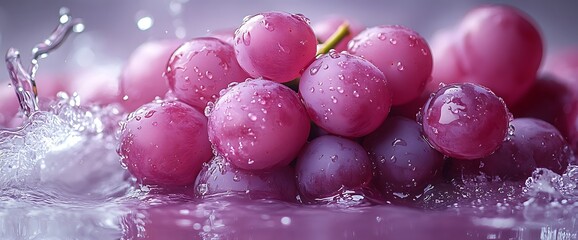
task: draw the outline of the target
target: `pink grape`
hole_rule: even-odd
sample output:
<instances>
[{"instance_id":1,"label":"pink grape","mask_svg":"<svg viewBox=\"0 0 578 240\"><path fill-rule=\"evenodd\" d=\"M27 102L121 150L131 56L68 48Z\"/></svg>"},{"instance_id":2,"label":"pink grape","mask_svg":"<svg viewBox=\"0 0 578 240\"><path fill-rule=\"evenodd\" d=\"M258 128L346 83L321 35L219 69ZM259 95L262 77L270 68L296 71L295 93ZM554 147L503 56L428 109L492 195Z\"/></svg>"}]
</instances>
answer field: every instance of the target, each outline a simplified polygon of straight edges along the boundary
<instances>
[{"instance_id":1,"label":"pink grape","mask_svg":"<svg viewBox=\"0 0 578 240\"><path fill-rule=\"evenodd\" d=\"M298 187L302 197L306 201L333 196L344 190L358 189L368 185L372 177L371 163L366 151L356 142L341 137L330 135L324 135L315 139L305 146L301 152L296 162L296 172Z\"/></svg>"},{"instance_id":2,"label":"pink grape","mask_svg":"<svg viewBox=\"0 0 578 240\"><path fill-rule=\"evenodd\" d=\"M235 85L226 90L222 96L214 103L214 108L207 106L209 137L211 142L219 153L238 168L250 170L257 170L283 166L287 165L295 158L306 141L310 130L310 122L305 109L296 93L284 85L272 81L261 79L253 79Z\"/></svg>"},{"instance_id":3,"label":"pink grape","mask_svg":"<svg viewBox=\"0 0 578 240\"><path fill-rule=\"evenodd\" d=\"M310 117L320 127L333 134L348 137L358 137L366 135L376 129L388 115L391 104L391 95L388 84L382 72L367 60L344 52L340 53L332 51L328 54L322 55L307 68L300 79L299 92L303 99Z\"/></svg>"},{"instance_id":4,"label":"pink grape","mask_svg":"<svg viewBox=\"0 0 578 240\"><path fill-rule=\"evenodd\" d=\"M296 202L297 192L294 169L290 166L261 171L251 171L240 169L229 163L219 156L215 156L210 162L203 167L196 180L195 185L195 195L202 198L215 196L230 195L234 194L247 196L256 199L277 199L292 202Z\"/></svg>"},{"instance_id":5,"label":"pink grape","mask_svg":"<svg viewBox=\"0 0 578 240\"><path fill-rule=\"evenodd\" d=\"M435 149L448 156L460 159L473 159L485 157L492 153L501 145L507 134L509 119L509 114L504 102L487 88L474 84L466 83L445 86L432 95L424 106L421 114L423 131L428 141Z\"/></svg>"},{"instance_id":6,"label":"pink grape","mask_svg":"<svg viewBox=\"0 0 578 240\"><path fill-rule=\"evenodd\" d=\"M168 61L167 65L166 76L170 89L178 99L198 109L204 110L208 101L214 102L217 99L219 91L225 88L232 82L242 82L250 76L239 66L236 60L234 50L232 46L216 38L208 37L202 38L195 38L185 43L176 49Z\"/></svg>"},{"instance_id":7,"label":"pink grape","mask_svg":"<svg viewBox=\"0 0 578 240\"><path fill-rule=\"evenodd\" d=\"M203 163L209 161L212 156L211 148L207 133L207 121L205 116L197 110L179 101L154 102L143 105L130 115L121 128L120 143L118 151L123 163L132 175L143 184L170 186L179 186L192 184L200 171Z\"/></svg>"},{"instance_id":8,"label":"pink grape","mask_svg":"<svg viewBox=\"0 0 578 240\"><path fill-rule=\"evenodd\" d=\"M313 31L309 25L309 20L301 15L297 15L281 12L266 12L248 17L235 33L235 48L237 59L241 67L253 77L261 77L282 83L290 81L298 77L302 71L315 57L317 42Z\"/></svg>"},{"instance_id":9,"label":"pink grape","mask_svg":"<svg viewBox=\"0 0 578 240\"><path fill-rule=\"evenodd\" d=\"M181 43L179 40L161 40L159 41L152 41L144 43L134 50L122 71L120 78L120 93L124 100L122 103L127 112L131 112L140 106L153 100L158 96L163 97L168 90L168 85L163 76L166 69L169 58L173 52Z\"/></svg>"},{"instance_id":10,"label":"pink grape","mask_svg":"<svg viewBox=\"0 0 578 240\"><path fill-rule=\"evenodd\" d=\"M355 36L359 34L365 27L361 24L356 21L340 16L334 15L336 16L330 16L312 25L312 28L318 39L322 43L328 40L330 36L334 34L341 25L346 22L349 24L349 35L343 38L340 42L334 49L339 52L347 50L347 46L349 41Z\"/></svg>"},{"instance_id":11,"label":"pink grape","mask_svg":"<svg viewBox=\"0 0 578 240\"><path fill-rule=\"evenodd\" d=\"M421 127L413 120L402 117L394 116L388 118L377 130L366 136L363 142L363 146L368 152L371 160L374 166L375 182L379 189L385 194L394 192L413 193L423 192L424 187L432 183L435 178L441 175L444 159L442 154L430 147L426 140L421 136Z\"/></svg>"},{"instance_id":12,"label":"pink grape","mask_svg":"<svg viewBox=\"0 0 578 240\"><path fill-rule=\"evenodd\" d=\"M536 78L536 74L541 62L543 53L543 42L539 31L529 17L515 8L503 5L489 5L474 9L468 13L454 31L453 37L448 37L446 41L453 41L447 45L450 49L438 51L434 48L434 54L441 54L436 62L433 72L434 86L441 82L445 83L472 82L488 87L504 100L509 105L515 104L528 90Z\"/></svg>"},{"instance_id":13,"label":"pink grape","mask_svg":"<svg viewBox=\"0 0 578 240\"><path fill-rule=\"evenodd\" d=\"M387 79L393 95L392 105L399 105L407 103L419 97L430 79L433 61L430 49L425 39L416 32L408 28L397 25L379 26L366 29L350 41L348 50L353 54L362 57L368 60L381 70Z\"/></svg>"}]
</instances>

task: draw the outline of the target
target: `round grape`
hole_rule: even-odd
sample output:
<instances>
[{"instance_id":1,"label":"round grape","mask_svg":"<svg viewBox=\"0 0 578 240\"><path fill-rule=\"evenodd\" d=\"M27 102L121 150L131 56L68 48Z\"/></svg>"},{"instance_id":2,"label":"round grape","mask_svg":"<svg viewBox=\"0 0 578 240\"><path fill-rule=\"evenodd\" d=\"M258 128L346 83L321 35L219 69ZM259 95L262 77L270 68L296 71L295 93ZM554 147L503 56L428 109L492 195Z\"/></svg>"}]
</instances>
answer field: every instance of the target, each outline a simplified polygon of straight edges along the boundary
<instances>
[{"instance_id":1,"label":"round grape","mask_svg":"<svg viewBox=\"0 0 578 240\"><path fill-rule=\"evenodd\" d=\"M432 95L423 108L421 119L423 131L428 141L435 149L448 156L460 159L475 159L487 156L496 150L506 137L510 117L504 102L487 88L469 83L444 86Z\"/></svg>"},{"instance_id":2,"label":"round grape","mask_svg":"<svg viewBox=\"0 0 578 240\"><path fill-rule=\"evenodd\" d=\"M199 197L208 197L234 194L243 195L256 199L277 199L292 202L296 202L297 192L295 177L295 173L292 167L288 166L262 171L249 171L237 168L219 156L215 156L209 163L205 165L199 174L195 183L195 195Z\"/></svg>"},{"instance_id":3,"label":"round grape","mask_svg":"<svg viewBox=\"0 0 578 240\"><path fill-rule=\"evenodd\" d=\"M177 48L168 61L166 73L166 77L168 81L169 88L178 99L198 109L204 110L208 101L214 102L217 99L219 91L225 88L232 82L242 82L250 76L239 66L235 57L234 50L232 46L218 39L209 37L203 38L196 38L189 41Z\"/></svg>"},{"instance_id":4,"label":"round grape","mask_svg":"<svg viewBox=\"0 0 578 240\"><path fill-rule=\"evenodd\" d=\"M448 54L439 57L442 61L436 62L435 68L446 69L441 71L434 70L434 81L438 83L472 82L488 87L504 100L509 105L515 104L528 90L536 78L537 71L541 63L543 52L543 44L541 36L534 24L525 14L515 8L504 5L489 5L474 9L467 14L455 30L450 47L454 50L442 52L436 52L436 54ZM449 72L448 69L455 69Z\"/></svg>"},{"instance_id":5,"label":"round grape","mask_svg":"<svg viewBox=\"0 0 578 240\"><path fill-rule=\"evenodd\" d=\"M297 185L303 199L309 201L320 198L330 197L339 193L340 191L361 188L369 184L372 177L371 163L365 150L356 142L341 137L330 135L324 135L315 139L305 146L297 159L296 166Z\"/></svg>"},{"instance_id":6,"label":"round grape","mask_svg":"<svg viewBox=\"0 0 578 240\"><path fill-rule=\"evenodd\" d=\"M209 161L212 156L211 148L207 133L207 120L203 114L182 102L173 101L171 102L153 102L144 105L129 115L128 120L121 126L119 153L122 159L122 163L126 166L131 174L144 184L172 186L187 185L193 183L204 162Z\"/></svg>"},{"instance_id":7,"label":"round grape","mask_svg":"<svg viewBox=\"0 0 578 240\"><path fill-rule=\"evenodd\" d=\"M173 52L181 43L179 40L162 40L147 42L139 46L131 55L127 63L123 69L120 78L120 93L123 98L122 104L129 113L144 104L153 100L158 96L164 96L168 89L168 85L163 77L169 58Z\"/></svg>"},{"instance_id":8,"label":"round grape","mask_svg":"<svg viewBox=\"0 0 578 240\"><path fill-rule=\"evenodd\" d=\"M408 28L397 25L390 26L379 26L366 29L349 42L349 50L352 54L363 57L368 60L381 70L387 79L393 95L392 105L398 105L407 103L419 97L424 89L431 76L433 61L430 49L425 39L416 32Z\"/></svg>"},{"instance_id":9,"label":"round grape","mask_svg":"<svg viewBox=\"0 0 578 240\"><path fill-rule=\"evenodd\" d=\"M388 118L377 130L366 136L363 142L363 146L368 152L371 160L374 166L375 182L379 189L384 193L400 192L407 193L417 193L423 191L424 187L432 183L435 178L441 174L444 161L443 155L429 146L421 134L421 127L413 120L407 118L396 116Z\"/></svg>"},{"instance_id":10,"label":"round grape","mask_svg":"<svg viewBox=\"0 0 578 240\"><path fill-rule=\"evenodd\" d=\"M306 141L310 130L310 122L305 109L296 93L284 85L272 81L261 79L254 79L240 83L229 88L217 101L213 107L209 105L207 111L209 120L208 125L210 140L218 152L237 167L250 170L256 170L288 165L297 155L299 151Z\"/></svg>"},{"instance_id":11,"label":"round grape","mask_svg":"<svg viewBox=\"0 0 578 240\"><path fill-rule=\"evenodd\" d=\"M317 43L316 38L309 24L309 20L301 15L297 15L281 12L267 12L248 17L244 23L239 27L235 33L235 48L237 59L241 67L253 77L261 77L282 83L290 81L298 77L303 69L315 58Z\"/></svg>"},{"instance_id":12,"label":"round grape","mask_svg":"<svg viewBox=\"0 0 578 240\"><path fill-rule=\"evenodd\" d=\"M330 50L330 53L323 55L313 62L304 72L299 82L299 92L303 99L311 119L320 127L333 134L348 137L358 137L366 135L376 129L388 115L391 105L391 97L387 82L382 72L365 59L346 53L338 53Z\"/></svg>"}]
</instances>

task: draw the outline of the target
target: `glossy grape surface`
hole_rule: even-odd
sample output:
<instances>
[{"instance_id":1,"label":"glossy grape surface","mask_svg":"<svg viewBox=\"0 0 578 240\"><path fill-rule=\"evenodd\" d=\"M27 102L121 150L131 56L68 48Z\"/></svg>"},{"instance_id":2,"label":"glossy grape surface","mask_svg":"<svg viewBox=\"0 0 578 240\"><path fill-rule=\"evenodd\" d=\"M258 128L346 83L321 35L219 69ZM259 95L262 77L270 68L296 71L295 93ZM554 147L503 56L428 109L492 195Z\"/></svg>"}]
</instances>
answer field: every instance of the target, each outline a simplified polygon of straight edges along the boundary
<instances>
[{"instance_id":1,"label":"glossy grape surface","mask_svg":"<svg viewBox=\"0 0 578 240\"><path fill-rule=\"evenodd\" d=\"M130 173L138 179L141 183L154 185L175 186L192 184L202 167L203 163L209 161L212 156L211 146L207 134L207 121L205 116L197 110L181 102L174 101L172 102L154 102L144 105L131 114L121 129L118 152L121 157L123 165L127 167Z\"/></svg>"},{"instance_id":2,"label":"glossy grape surface","mask_svg":"<svg viewBox=\"0 0 578 240\"><path fill-rule=\"evenodd\" d=\"M295 174L293 168L289 166L262 171L249 171L237 168L220 156L215 156L210 162L203 167L196 180L195 185L195 195L201 198L226 195L243 195L257 199L277 199L292 202L296 202L297 191L295 179Z\"/></svg>"},{"instance_id":3,"label":"glossy grape surface","mask_svg":"<svg viewBox=\"0 0 578 240\"><path fill-rule=\"evenodd\" d=\"M175 97L192 106L203 111L209 101L214 102L217 98L220 90L224 89L232 82L242 82L250 76L239 66L235 57L234 50L232 46L216 38L208 37L203 38L196 38L189 41L177 48L168 61L166 75L168 81L169 89L173 92Z\"/></svg>"},{"instance_id":4,"label":"glossy grape surface","mask_svg":"<svg viewBox=\"0 0 578 240\"><path fill-rule=\"evenodd\" d=\"M380 190L384 193L400 192L407 193L414 193L422 191L425 186L432 183L435 178L441 175L442 167L444 162L443 155L429 146L421 134L421 127L414 120L402 117L394 116L388 118L377 130L366 136L363 142L363 146L368 152L371 160L374 166L375 181Z\"/></svg>"},{"instance_id":5,"label":"glossy grape surface","mask_svg":"<svg viewBox=\"0 0 578 240\"><path fill-rule=\"evenodd\" d=\"M311 119L320 127L333 134L348 137L358 137L366 135L377 128L388 115L391 104L391 97L388 84L380 70L366 60L350 54L332 51L318 58L304 71L299 84L299 90Z\"/></svg>"},{"instance_id":6,"label":"glossy grape surface","mask_svg":"<svg viewBox=\"0 0 578 240\"><path fill-rule=\"evenodd\" d=\"M393 95L393 105L398 105L407 103L419 97L424 89L431 76L433 61L430 49L425 39L416 32L408 28L397 25L379 26L366 29L350 41L348 50L353 54L367 59L382 71L387 79Z\"/></svg>"},{"instance_id":7,"label":"glossy grape surface","mask_svg":"<svg viewBox=\"0 0 578 240\"><path fill-rule=\"evenodd\" d=\"M306 141L310 130L310 120L304 107L296 93L284 85L272 81L261 79L256 79L243 82L229 88L224 93L212 107L208 107L208 120L209 137L216 150L237 167L244 169L256 170L288 165L297 155L299 151Z\"/></svg>"},{"instance_id":8,"label":"glossy grape surface","mask_svg":"<svg viewBox=\"0 0 578 240\"><path fill-rule=\"evenodd\" d=\"M281 12L264 12L247 18L235 33L235 49L238 61L241 67L253 77L261 77L282 83L290 81L298 77L302 71L315 57L317 42L316 38L309 24L309 20L301 15L297 15Z\"/></svg>"},{"instance_id":9,"label":"glossy grape surface","mask_svg":"<svg viewBox=\"0 0 578 240\"><path fill-rule=\"evenodd\" d=\"M510 117L504 102L487 88L469 83L444 86L432 95L424 106L421 114L423 131L428 141L435 149L448 156L460 159L474 159L487 156L496 150L506 137Z\"/></svg>"},{"instance_id":10,"label":"glossy grape surface","mask_svg":"<svg viewBox=\"0 0 578 240\"><path fill-rule=\"evenodd\" d=\"M303 198L310 200L327 197L338 194L341 190L354 189L363 187L369 183L372 176L371 163L366 151L356 142L341 137L330 135L325 135L315 139L305 146L298 158L296 164L296 172L298 188Z\"/></svg>"}]
</instances>

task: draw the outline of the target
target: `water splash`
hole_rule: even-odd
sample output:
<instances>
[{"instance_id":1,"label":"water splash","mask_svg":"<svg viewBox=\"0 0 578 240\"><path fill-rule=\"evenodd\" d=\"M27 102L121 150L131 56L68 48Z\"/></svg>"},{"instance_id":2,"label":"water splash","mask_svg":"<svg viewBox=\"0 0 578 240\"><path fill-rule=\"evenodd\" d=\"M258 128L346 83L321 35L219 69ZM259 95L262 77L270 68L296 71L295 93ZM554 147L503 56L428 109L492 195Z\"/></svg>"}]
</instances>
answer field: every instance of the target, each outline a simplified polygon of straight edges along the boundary
<instances>
[{"instance_id":1,"label":"water splash","mask_svg":"<svg viewBox=\"0 0 578 240\"><path fill-rule=\"evenodd\" d=\"M19 51L11 47L6 54L5 59L10 77L20 104L20 109L27 118L34 112L39 110L38 105L38 96L35 79L39 67L38 60L46 57L51 52L60 47L66 38L73 32L81 32L85 29L81 19L73 18L69 15L69 10L66 8L60 8L59 24L47 39L35 46L32 50L32 58L30 67L27 72L22 64Z\"/></svg>"}]
</instances>

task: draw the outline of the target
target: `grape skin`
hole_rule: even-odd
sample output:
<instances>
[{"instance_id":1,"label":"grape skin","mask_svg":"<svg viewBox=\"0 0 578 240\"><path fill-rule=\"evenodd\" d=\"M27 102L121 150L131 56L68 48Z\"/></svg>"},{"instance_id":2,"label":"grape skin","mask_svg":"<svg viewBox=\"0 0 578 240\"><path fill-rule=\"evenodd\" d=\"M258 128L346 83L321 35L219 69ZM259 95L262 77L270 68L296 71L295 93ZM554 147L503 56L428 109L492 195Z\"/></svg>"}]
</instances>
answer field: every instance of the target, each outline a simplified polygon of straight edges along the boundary
<instances>
[{"instance_id":1,"label":"grape skin","mask_svg":"<svg viewBox=\"0 0 578 240\"><path fill-rule=\"evenodd\" d=\"M315 36L305 17L282 12L265 12L247 18L245 22L239 27L235 33L234 46L238 62L243 69L254 78L261 77L282 83L290 81L298 77L303 69L315 58L317 43Z\"/></svg>"},{"instance_id":2,"label":"grape skin","mask_svg":"<svg viewBox=\"0 0 578 240\"><path fill-rule=\"evenodd\" d=\"M358 189L368 185L372 177L371 163L366 151L357 143L351 140L336 136L330 135L324 135L315 139L305 146L299 155L296 162L296 167L297 185L303 199L310 201L316 199L328 197L335 195L344 190Z\"/></svg>"},{"instance_id":3,"label":"grape skin","mask_svg":"<svg viewBox=\"0 0 578 240\"><path fill-rule=\"evenodd\" d=\"M408 28L397 25L392 25L388 26L379 26L366 29L350 41L348 50L354 55L362 57L368 60L381 70L387 79L393 95L392 100L394 105L398 105L405 104L419 97L425 88L426 84L429 82L433 66L433 61L430 49L425 39L416 32Z\"/></svg>"},{"instance_id":4,"label":"grape skin","mask_svg":"<svg viewBox=\"0 0 578 240\"><path fill-rule=\"evenodd\" d=\"M448 156L460 159L473 159L485 157L495 151L506 137L509 120L509 114L504 102L487 88L471 83L464 83L445 86L432 95L423 108L420 121L427 140L435 149Z\"/></svg>"},{"instance_id":5,"label":"grape skin","mask_svg":"<svg viewBox=\"0 0 578 240\"><path fill-rule=\"evenodd\" d=\"M196 196L202 198L225 195L242 195L257 199L276 199L291 202L296 202L297 192L295 177L295 173L292 167L288 166L262 171L249 171L237 168L228 162L222 156L215 156L210 162L203 167L196 180L195 185L196 186L195 193Z\"/></svg>"},{"instance_id":6,"label":"grape skin","mask_svg":"<svg viewBox=\"0 0 578 240\"><path fill-rule=\"evenodd\" d=\"M296 93L284 85L264 79L251 79L233 86L227 89L214 105L213 109L208 111L208 119L209 139L219 153L238 168L250 170L258 170L287 165L295 158L306 141L310 130L310 121L305 109Z\"/></svg>"},{"instance_id":7,"label":"grape skin","mask_svg":"<svg viewBox=\"0 0 578 240\"><path fill-rule=\"evenodd\" d=\"M181 102L173 101L171 102L154 102L143 105L130 115L121 128L118 152L121 157L123 165L127 167L129 171L140 183L145 184L167 186L180 186L192 184L202 167L203 163L209 161L212 156L211 148L207 133L207 121L205 116L197 110Z\"/></svg>"},{"instance_id":8,"label":"grape skin","mask_svg":"<svg viewBox=\"0 0 578 240\"><path fill-rule=\"evenodd\" d=\"M394 192L413 193L420 193L428 184L432 184L435 178L440 175L444 161L443 155L429 146L421 134L421 127L413 120L407 118L396 116L392 116L387 119L378 129L364 138L363 145L368 152L374 168L375 182L381 192L385 194Z\"/></svg>"},{"instance_id":9,"label":"grape skin","mask_svg":"<svg viewBox=\"0 0 578 240\"><path fill-rule=\"evenodd\" d=\"M206 103L217 99L219 91L225 88L232 82L241 82L250 77L239 65L236 60L233 47L217 38L207 37L202 38L195 38L178 47L171 56L167 64L166 77L168 81L169 88L178 99L202 111L206 107Z\"/></svg>"},{"instance_id":10,"label":"grape skin","mask_svg":"<svg viewBox=\"0 0 578 240\"><path fill-rule=\"evenodd\" d=\"M454 83L473 82L487 87L504 99L509 106L516 104L532 85L536 78L536 74L541 63L543 52L543 44L541 36L533 22L523 13L515 8L503 5L487 5L470 11L453 31L439 36L443 38L438 41L450 41L446 44L434 44L443 48L433 50L436 61L433 72L433 86L443 83Z\"/></svg>"},{"instance_id":11,"label":"grape skin","mask_svg":"<svg viewBox=\"0 0 578 240\"><path fill-rule=\"evenodd\" d=\"M358 137L366 135L376 129L388 115L391 105L391 94L388 87L388 83L380 70L363 58L346 53L339 53L332 51L328 54L322 55L307 68L301 78L299 85L299 92L304 102L310 117L320 127L333 134L348 137Z\"/></svg>"}]
</instances>

